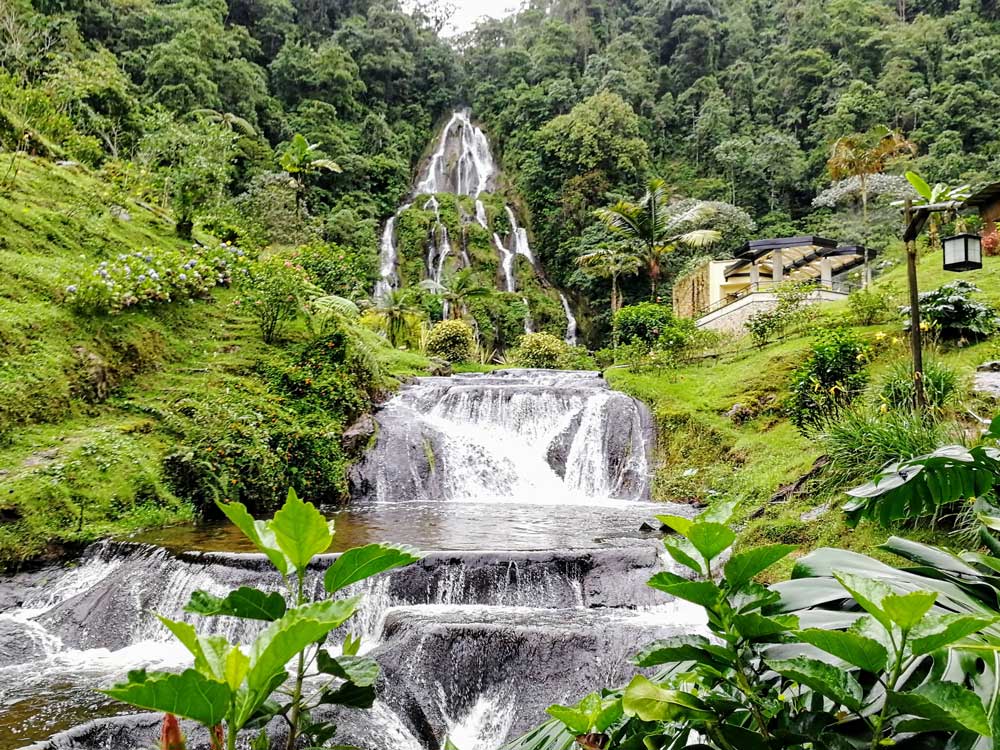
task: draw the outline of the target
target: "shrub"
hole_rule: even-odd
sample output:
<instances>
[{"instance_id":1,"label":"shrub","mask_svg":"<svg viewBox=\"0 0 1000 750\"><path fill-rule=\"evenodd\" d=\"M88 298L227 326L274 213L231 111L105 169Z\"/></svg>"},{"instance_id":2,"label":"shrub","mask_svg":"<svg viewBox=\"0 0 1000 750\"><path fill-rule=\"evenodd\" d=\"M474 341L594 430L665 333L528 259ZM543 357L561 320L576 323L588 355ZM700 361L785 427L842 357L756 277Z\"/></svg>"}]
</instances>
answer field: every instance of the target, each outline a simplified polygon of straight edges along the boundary
<instances>
[{"instance_id":1,"label":"shrub","mask_svg":"<svg viewBox=\"0 0 1000 750\"><path fill-rule=\"evenodd\" d=\"M510 360L517 366L531 368L555 369L563 366L563 362L568 353L569 347L563 340L554 335L547 333L534 333L522 335L517 347L510 353Z\"/></svg>"},{"instance_id":2,"label":"shrub","mask_svg":"<svg viewBox=\"0 0 1000 750\"><path fill-rule=\"evenodd\" d=\"M1000 234L996 229L982 236L982 248L985 255L990 256L994 256L1000 253Z\"/></svg>"},{"instance_id":3,"label":"shrub","mask_svg":"<svg viewBox=\"0 0 1000 750\"><path fill-rule=\"evenodd\" d=\"M271 343L278 337L287 323L295 319L298 315L308 287L308 279L302 267L280 257L271 257L252 264L240 281L241 297L234 304L248 310L257 320L264 342Z\"/></svg>"},{"instance_id":4,"label":"shrub","mask_svg":"<svg viewBox=\"0 0 1000 750\"><path fill-rule=\"evenodd\" d=\"M245 275L248 265L245 253L239 248L226 243L209 248L194 246L189 253L183 254L172 250L150 249L119 255L112 261L103 261L77 282L66 287L66 301L80 312L95 314L117 313L129 307L144 306L207 297L214 286L228 286Z\"/></svg>"},{"instance_id":5,"label":"shrub","mask_svg":"<svg viewBox=\"0 0 1000 750\"><path fill-rule=\"evenodd\" d=\"M305 246L299 249L297 261L307 271L314 282L329 294L355 298L366 296L374 284L375 270L375 255L368 253L360 252L354 249L316 242Z\"/></svg>"},{"instance_id":6,"label":"shrub","mask_svg":"<svg viewBox=\"0 0 1000 750\"><path fill-rule=\"evenodd\" d=\"M851 292L848 299L851 320L858 325L866 326L887 321L893 317L895 313L890 294L868 287Z\"/></svg>"},{"instance_id":7,"label":"shrub","mask_svg":"<svg viewBox=\"0 0 1000 750\"><path fill-rule=\"evenodd\" d=\"M997 330L998 323L997 311L988 304L972 299L971 294L981 291L974 285L964 280L958 280L919 295L919 307L922 320L938 332L941 337L947 339L971 338L975 339L988 337ZM909 306L900 309L904 314L909 315Z\"/></svg>"},{"instance_id":8,"label":"shrub","mask_svg":"<svg viewBox=\"0 0 1000 750\"><path fill-rule=\"evenodd\" d=\"M791 421L801 430L817 426L836 414L841 408L851 402L865 387L867 378L864 367L868 359L869 347L851 329L839 328L822 333L813 344L811 353L793 375L788 408Z\"/></svg>"},{"instance_id":9,"label":"shrub","mask_svg":"<svg viewBox=\"0 0 1000 750\"><path fill-rule=\"evenodd\" d=\"M744 325L756 345L762 346L776 336L784 334L788 327L801 321L806 315L808 297L816 286L811 282L790 282L780 286L775 293L777 301L773 309L759 312L751 316Z\"/></svg>"},{"instance_id":10,"label":"shrub","mask_svg":"<svg viewBox=\"0 0 1000 750\"><path fill-rule=\"evenodd\" d=\"M471 327L463 321L457 320L446 320L436 324L429 334L427 341L427 354L438 357L453 363L468 360L474 344L474 336Z\"/></svg>"},{"instance_id":11,"label":"shrub","mask_svg":"<svg viewBox=\"0 0 1000 750\"><path fill-rule=\"evenodd\" d=\"M695 331L694 321L675 317L671 309L667 306L650 302L645 302L634 305L625 306L616 313L614 322L619 342L625 344L636 342L644 344L649 348L668 350L676 350L684 347Z\"/></svg>"},{"instance_id":12,"label":"shrub","mask_svg":"<svg viewBox=\"0 0 1000 750\"><path fill-rule=\"evenodd\" d=\"M923 386L927 407L940 410L951 405L957 397L959 385L958 372L941 363L932 360L924 363L923 378ZM889 408L905 410L913 406L915 397L912 364L904 359L895 363L881 381L878 393L879 400Z\"/></svg>"}]
</instances>

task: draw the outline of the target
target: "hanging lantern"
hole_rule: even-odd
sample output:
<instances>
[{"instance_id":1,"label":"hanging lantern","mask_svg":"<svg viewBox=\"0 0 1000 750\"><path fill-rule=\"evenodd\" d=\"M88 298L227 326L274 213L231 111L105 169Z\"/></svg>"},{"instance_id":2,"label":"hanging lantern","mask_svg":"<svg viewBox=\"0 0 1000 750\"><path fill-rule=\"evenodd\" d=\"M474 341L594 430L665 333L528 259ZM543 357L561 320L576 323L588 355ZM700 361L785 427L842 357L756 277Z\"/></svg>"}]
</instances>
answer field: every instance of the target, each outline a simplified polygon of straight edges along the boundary
<instances>
[{"instance_id":1,"label":"hanging lantern","mask_svg":"<svg viewBox=\"0 0 1000 750\"><path fill-rule=\"evenodd\" d=\"M979 235L971 233L962 233L943 238L944 258L943 266L944 270L957 272L982 269L982 256L981 239Z\"/></svg>"}]
</instances>

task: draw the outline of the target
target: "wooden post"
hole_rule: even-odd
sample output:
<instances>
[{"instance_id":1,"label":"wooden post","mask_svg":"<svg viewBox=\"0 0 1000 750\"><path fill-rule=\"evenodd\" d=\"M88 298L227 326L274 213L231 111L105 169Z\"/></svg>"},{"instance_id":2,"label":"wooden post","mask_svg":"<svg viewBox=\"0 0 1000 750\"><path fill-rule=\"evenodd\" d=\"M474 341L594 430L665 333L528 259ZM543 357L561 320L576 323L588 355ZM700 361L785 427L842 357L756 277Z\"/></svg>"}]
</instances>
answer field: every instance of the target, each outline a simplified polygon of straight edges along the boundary
<instances>
[{"instance_id":1,"label":"wooden post","mask_svg":"<svg viewBox=\"0 0 1000 750\"><path fill-rule=\"evenodd\" d=\"M913 372L914 394L914 406L918 411L922 411L926 405L923 377L922 348L922 337L916 264L917 257L916 238L906 240L907 276L910 307L910 338ZM912 202L907 199L904 213L906 226L909 227L913 219Z\"/></svg>"}]
</instances>

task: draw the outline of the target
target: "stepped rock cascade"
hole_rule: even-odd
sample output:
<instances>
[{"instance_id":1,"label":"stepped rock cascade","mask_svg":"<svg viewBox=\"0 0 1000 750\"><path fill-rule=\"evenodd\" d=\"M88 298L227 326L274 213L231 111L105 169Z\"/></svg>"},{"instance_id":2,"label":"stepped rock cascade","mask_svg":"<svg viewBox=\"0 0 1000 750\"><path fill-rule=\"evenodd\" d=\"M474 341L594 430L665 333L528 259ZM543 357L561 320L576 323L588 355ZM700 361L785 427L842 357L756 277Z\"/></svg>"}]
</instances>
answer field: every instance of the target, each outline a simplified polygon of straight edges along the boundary
<instances>
[{"instance_id":1,"label":"stepped rock cascade","mask_svg":"<svg viewBox=\"0 0 1000 750\"><path fill-rule=\"evenodd\" d=\"M435 221L427 241L425 268L425 278L441 283L447 257L452 254L452 240L442 219L436 195L446 193L475 198L474 221L487 230L490 225L487 209L480 196L498 189L499 170L492 154L488 138L481 128L474 124L467 109L454 111L440 133L434 150L417 175L409 198L385 224L380 241L380 277L374 290L375 301L383 299L400 284L396 225L399 215L410 207L417 196L424 195L432 196L423 205L424 210L434 210ZM543 271L530 246L527 230L519 224L513 206L504 206L510 230L504 240L495 232L492 237L499 256L501 272L500 289L507 292L517 292L516 261L518 255L522 255L541 276ZM576 345L576 321L565 295L559 294L566 317L565 340ZM466 268L472 265L463 245L462 262Z\"/></svg>"},{"instance_id":2,"label":"stepped rock cascade","mask_svg":"<svg viewBox=\"0 0 1000 750\"><path fill-rule=\"evenodd\" d=\"M649 577L670 564L658 541L656 513L687 513L686 506L648 502L650 417L640 403L609 389L597 373L515 370L446 378L420 378L405 387L378 411L379 438L351 475L356 497L347 508L329 511L336 525L333 553L317 558L307 578L308 591L322 596L322 573L338 551L379 540L410 544L427 551L420 562L355 585L345 593L365 596L359 614L345 629L362 637L362 650L380 663L379 698L371 711L339 710L328 713L338 727L337 742L368 750L443 750L446 738L464 750L493 750L546 718L543 710L553 702L574 702L598 685L624 683L637 671L629 659L652 639L703 629L699 609L668 599L645 584ZM137 668L178 670L190 663L190 655L172 638L153 613L194 623L200 632L248 643L263 624L192 616L183 609L195 589L221 596L240 585L278 591L282 581L264 557L228 523L161 530L130 540L92 544L74 566L55 565L0 581L0 649L0 750L30 746L39 750L140 750L157 744L160 717L133 713L94 692ZM195 748L205 739L198 727L184 726ZM276 721L269 729L279 740L282 729Z\"/></svg>"}]
</instances>

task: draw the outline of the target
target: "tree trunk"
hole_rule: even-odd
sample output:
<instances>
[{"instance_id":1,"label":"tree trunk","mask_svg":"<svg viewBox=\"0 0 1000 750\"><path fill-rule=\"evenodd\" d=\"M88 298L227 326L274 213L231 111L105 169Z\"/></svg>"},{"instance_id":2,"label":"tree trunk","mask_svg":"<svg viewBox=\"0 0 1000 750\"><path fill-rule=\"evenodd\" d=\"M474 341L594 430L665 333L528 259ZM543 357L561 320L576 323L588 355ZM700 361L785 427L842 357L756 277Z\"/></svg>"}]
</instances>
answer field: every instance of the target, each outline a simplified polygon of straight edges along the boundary
<instances>
[{"instance_id":1,"label":"tree trunk","mask_svg":"<svg viewBox=\"0 0 1000 750\"><path fill-rule=\"evenodd\" d=\"M866 288L870 284L871 276L867 245L868 241L868 196L866 175L860 174L860 179L863 221L863 235L864 255L861 287Z\"/></svg>"}]
</instances>

